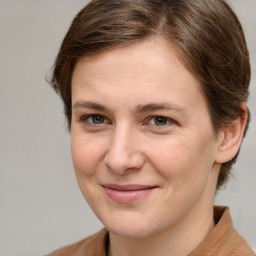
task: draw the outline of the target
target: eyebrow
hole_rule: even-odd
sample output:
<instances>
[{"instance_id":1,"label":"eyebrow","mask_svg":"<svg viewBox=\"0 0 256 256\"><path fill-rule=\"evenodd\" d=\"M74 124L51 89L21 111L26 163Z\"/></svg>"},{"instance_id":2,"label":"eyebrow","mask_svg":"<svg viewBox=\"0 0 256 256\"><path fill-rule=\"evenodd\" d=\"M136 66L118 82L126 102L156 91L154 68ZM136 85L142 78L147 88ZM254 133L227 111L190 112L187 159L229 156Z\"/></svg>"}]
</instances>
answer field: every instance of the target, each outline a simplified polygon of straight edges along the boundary
<instances>
[{"instance_id":1,"label":"eyebrow","mask_svg":"<svg viewBox=\"0 0 256 256\"><path fill-rule=\"evenodd\" d=\"M109 109L104 106L100 104L93 102L82 101L78 101L74 103L72 108L74 109L77 108L84 108L96 110L101 111L109 111L107 110Z\"/></svg>"},{"instance_id":2,"label":"eyebrow","mask_svg":"<svg viewBox=\"0 0 256 256\"><path fill-rule=\"evenodd\" d=\"M137 108L137 112L140 113L148 112L152 111L163 110L173 110L179 112L185 112L186 110L186 108L172 103L151 103L149 104L143 105L139 105Z\"/></svg>"},{"instance_id":3,"label":"eyebrow","mask_svg":"<svg viewBox=\"0 0 256 256\"><path fill-rule=\"evenodd\" d=\"M186 108L172 103L149 103L151 104L142 105L138 105L136 108L136 112L139 113L143 113L152 111L163 110L173 110L179 112L185 112L186 110ZM110 111L108 108L103 105L100 104L95 102L83 101L78 101L73 104L73 109L78 108L84 108L96 110L101 111Z\"/></svg>"}]
</instances>

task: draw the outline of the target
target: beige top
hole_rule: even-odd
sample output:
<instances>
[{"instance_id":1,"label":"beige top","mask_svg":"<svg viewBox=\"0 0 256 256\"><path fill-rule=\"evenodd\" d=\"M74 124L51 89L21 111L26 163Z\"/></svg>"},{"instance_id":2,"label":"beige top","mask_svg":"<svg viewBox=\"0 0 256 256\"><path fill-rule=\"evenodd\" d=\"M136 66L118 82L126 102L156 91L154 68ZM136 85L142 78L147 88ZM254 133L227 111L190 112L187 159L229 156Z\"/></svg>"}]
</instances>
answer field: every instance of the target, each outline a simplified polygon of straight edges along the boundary
<instances>
[{"instance_id":1,"label":"beige top","mask_svg":"<svg viewBox=\"0 0 256 256\"><path fill-rule=\"evenodd\" d=\"M209 235L205 238L201 244L191 253L187 256L255 256L256 254L252 250L247 243L238 233L234 228L233 225L229 209L226 207L214 207L214 216L216 225ZM109 239L108 231L104 229L99 232L74 244L65 247L55 251L47 256L107 256L107 254Z\"/></svg>"}]
</instances>

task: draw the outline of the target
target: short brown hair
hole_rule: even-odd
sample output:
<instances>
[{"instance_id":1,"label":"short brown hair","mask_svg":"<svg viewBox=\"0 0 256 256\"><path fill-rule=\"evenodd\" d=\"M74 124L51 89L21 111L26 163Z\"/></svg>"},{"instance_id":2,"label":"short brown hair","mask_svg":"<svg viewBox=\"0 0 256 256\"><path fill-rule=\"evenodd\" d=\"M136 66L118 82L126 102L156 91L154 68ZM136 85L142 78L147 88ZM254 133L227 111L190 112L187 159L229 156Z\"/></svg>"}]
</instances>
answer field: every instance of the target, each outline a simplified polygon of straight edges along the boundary
<instances>
[{"instance_id":1,"label":"short brown hair","mask_svg":"<svg viewBox=\"0 0 256 256\"><path fill-rule=\"evenodd\" d=\"M53 87L61 96L64 103L66 117L70 128L72 116L71 87L71 81L74 68L79 59L86 56L96 54L109 49L132 44L147 38L156 36L173 42L178 50L183 61L189 70L201 81L203 90L208 102L212 123L215 131L228 126L243 113L241 103L246 102L248 97L248 90L251 74L250 70L249 55L242 27L236 15L224 0L97 0L93 0L76 15L63 41L55 62L51 83ZM229 175L231 167L237 158L237 154L234 159L222 165L218 180L218 188L225 183ZM249 122L248 118L246 130Z\"/></svg>"}]
</instances>

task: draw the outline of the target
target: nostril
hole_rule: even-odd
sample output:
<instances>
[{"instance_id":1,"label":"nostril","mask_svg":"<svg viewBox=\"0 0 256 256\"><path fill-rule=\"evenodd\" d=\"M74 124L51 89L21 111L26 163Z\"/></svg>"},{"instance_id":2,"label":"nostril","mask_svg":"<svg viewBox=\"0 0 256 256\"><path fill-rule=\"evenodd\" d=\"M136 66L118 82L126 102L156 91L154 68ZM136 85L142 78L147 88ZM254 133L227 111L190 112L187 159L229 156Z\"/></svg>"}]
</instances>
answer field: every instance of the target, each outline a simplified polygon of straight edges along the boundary
<instances>
[{"instance_id":1,"label":"nostril","mask_svg":"<svg viewBox=\"0 0 256 256\"><path fill-rule=\"evenodd\" d=\"M113 152L108 152L105 157L104 162L105 166L111 171L117 174L122 175L127 173L127 171L138 170L140 170L144 164L144 158L142 154L136 151L123 154L120 153L122 152L115 152L111 151Z\"/></svg>"}]
</instances>

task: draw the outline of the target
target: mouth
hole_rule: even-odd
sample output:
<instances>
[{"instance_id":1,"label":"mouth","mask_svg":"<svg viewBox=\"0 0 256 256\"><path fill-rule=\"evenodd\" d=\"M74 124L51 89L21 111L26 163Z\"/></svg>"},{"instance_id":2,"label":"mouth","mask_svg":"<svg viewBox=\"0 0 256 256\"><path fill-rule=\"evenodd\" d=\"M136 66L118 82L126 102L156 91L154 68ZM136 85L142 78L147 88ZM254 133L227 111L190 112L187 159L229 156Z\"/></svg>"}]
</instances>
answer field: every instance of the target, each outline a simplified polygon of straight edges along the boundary
<instances>
[{"instance_id":1,"label":"mouth","mask_svg":"<svg viewBox=\"0 0 256 256\"><path fill-rule=\"evenodd\" d=\"M134 202L140 199L144 198L153 192L157 187L158 186L142 185L132 185L134 184L128 185L107 184L102 186L104 189L107 196L112 200L118 203L124 203L122 204Z\"/></svg>"}]
</instances>

